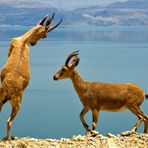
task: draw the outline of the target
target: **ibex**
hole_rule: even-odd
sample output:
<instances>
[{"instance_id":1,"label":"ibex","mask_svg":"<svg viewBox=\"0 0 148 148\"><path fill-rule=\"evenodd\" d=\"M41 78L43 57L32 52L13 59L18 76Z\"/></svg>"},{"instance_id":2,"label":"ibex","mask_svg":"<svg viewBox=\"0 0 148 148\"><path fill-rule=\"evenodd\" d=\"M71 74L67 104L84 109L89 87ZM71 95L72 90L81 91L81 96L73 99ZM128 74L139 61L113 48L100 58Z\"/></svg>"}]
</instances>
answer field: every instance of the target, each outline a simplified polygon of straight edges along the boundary
<instances>
[{"instance_id":1,"label":"ibex","mask_svg":"<svg viewBox=\"0 0 148 148\"><path fill-rule=\"evenodd\" d=\"M46 37L48 33L54 29L58 26L59 26L62 20L58 22L55 26L51 26L51 23L53 19L55 14L53 14L51 18L48 18L48 16L44 17L35 27L31 29L23 35L12 39L8 53L8 60L6 64L4 66L1 71L1 80L2 84L0 88L0 112L1 110L3 105L8 101L10 102L12 109L11 115L10 116L7 122L7 135L6 140L11 140L10 133L11 126L14 119L16 115L19 110L22 98L23 92L29 83L30 79L30 75L29 54L29 45L35 45L37 42L39 40Z\"/></svg>"},{"instance_id":2,"label":"ibex","mask_svg":"<svg viewBox=\"0 0 148 148\"><path fill-rule=\"evenodd\" d=\"M95 134L98 118L98 114L101 110L103 111L107 111L118 112L127 109L129 110L140 119L137 122L134 127L129 133L130 134L135 133L143 120L144 124L144 133L148 133L148 116L144 115L144 113L140 110L139 106L141 105L144 100L145 97L148 98L148 94L145 94L143 90L136 85L131 83L121 84L112 84L101 82L90 82L83 80L83 79L75 68L79 63L78 51L71 53L68 57L65 62L65 65L54 75L53 79L56 80L61 80L63 79L70 78L77 93L83 105L83 108L80 114L80 119L87 133ZM89 129L89 127L84 119L84 115L90 110L91 110L93 119L92 124L92 130Z\"/></svg>"}]
</instances>

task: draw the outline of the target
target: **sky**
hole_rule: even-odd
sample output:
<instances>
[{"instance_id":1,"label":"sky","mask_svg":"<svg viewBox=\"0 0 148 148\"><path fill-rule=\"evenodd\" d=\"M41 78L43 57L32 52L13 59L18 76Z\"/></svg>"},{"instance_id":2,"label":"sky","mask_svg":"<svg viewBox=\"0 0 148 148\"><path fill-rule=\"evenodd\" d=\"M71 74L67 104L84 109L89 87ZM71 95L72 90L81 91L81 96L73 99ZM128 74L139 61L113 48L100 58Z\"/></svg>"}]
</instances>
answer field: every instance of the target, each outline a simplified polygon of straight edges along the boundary
<instances>
[{"instance_id":1,"label":"sky","mask_svg":"<svg viewBox=\"0 0 148 148\"><path fill-rule=\"evenodd\" d=\"M115 2L119 2L128 1L126 0L21 0L22 3L22 1L36 2L40 2L45 4L49 4L54 7L63 9L68 10L78 8L90 6L95 5L105 5ZM20 1L16 0L0 0L1 4L3 2L11 3L9 2L13 3L14 1L16 2L20 2Z\"/></svg>"},{"instance_id":2,"label":"sky","mask_svg":"<svg viewBox=\"0 0 148 148\"><path fill-rule=\"evenodd\" d=\"M56 7L58 6L59 7L67 9L68 8L76 8L89 6L94 5L106 5L114 2L123 1L128 1L126 0L72 0L74 1L70 0L52 0L54 1L49 1L50 4ZM37 0L40 1L44 1L42 0Z\"/></svg>"}]
</instances>

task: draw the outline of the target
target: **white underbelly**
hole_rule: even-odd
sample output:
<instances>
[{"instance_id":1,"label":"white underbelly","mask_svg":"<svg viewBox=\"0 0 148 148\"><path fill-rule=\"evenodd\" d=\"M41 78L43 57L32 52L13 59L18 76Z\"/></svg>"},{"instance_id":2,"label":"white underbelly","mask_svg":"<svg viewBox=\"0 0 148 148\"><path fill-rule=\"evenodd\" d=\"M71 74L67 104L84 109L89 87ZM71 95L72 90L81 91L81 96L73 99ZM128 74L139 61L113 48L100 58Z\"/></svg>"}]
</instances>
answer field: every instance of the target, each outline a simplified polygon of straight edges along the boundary
<instances>
[{"instance_id":1,"label":"white underbelly","mask_svg":"<svg viewBox=\"0 0 148 148\"><path fill-rule=\"evenodd\" d=\"M106 107L101 107L102 112L103 111L116 112L120 112L126 109L128 109L124 106L119 108Z\"/></svg>"}]
</instances>

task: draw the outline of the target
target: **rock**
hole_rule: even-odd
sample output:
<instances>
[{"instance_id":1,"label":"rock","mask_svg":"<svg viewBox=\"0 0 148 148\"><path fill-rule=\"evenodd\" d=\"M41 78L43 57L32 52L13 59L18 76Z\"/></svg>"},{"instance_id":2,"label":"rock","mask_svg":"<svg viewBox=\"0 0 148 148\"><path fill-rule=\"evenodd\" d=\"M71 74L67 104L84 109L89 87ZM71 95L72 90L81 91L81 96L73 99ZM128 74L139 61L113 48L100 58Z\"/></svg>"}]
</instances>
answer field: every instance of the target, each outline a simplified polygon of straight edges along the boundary
<instances>
[{"instance_id":1,"label":"rock","mask_svg":"<svg viewBox=\"0 0 148 148\"><path fill-rule=\"evenodd\" d=\"M108 132L107 137L112 138L116 138L118 137L110 133L109 134Z\"/></svg>"},{"instance_id":2,"label":"rock","mask_svg":"<svg viewBox=\"0 0 148 148\"><path fill-rule=\"evenodd\" d=\"M106 136L108 137L98 134L97 136L93 137L90 136L90 137L80 135L74 136L70 139L66 138L56 139L38 139L26 137L24 138L18 138L14 140L11 140L11 142L7 141L0 141L0 148L66 148L73 148L77 147L82 148L90 148L88 147L94 148L98 147L105 148L123 148L128 147L133 148L137 147L138 148L147 148L148 146L148 134L137 134L139 133L132 134L128 136L123 136L122 134L118 134L117 136L110 133Z\"/></svg>"},{"instance_id":3,"label":"rock","mask_svg":"<svg viewBox=\"0 0 148 148\"><path fill-rule=\"evenodd\" d=\"M94 141L94 137L89 137L88 140Z\"/></svg>"},{"instance_id":4,"label":"rock","mask_svg":"<svg viewBox=\"0 0 148 148\"><path fill-rule=\"evenodd\" d=\"M124 136L129 136L133 134L135 134L135 132L129 131L124 131L126 132L122 132L121 135Z\"/></svg>"},{"instance_id":5,"label":"rock","mask_svg":"<svg viewBox=\"0 0 148 148\"><path fill-rule=\"evenodd\" d=\"M73 140L84 141L85 139L85 137L80 135L76 136L73 136Z\"/></svg>"}]
</instances>

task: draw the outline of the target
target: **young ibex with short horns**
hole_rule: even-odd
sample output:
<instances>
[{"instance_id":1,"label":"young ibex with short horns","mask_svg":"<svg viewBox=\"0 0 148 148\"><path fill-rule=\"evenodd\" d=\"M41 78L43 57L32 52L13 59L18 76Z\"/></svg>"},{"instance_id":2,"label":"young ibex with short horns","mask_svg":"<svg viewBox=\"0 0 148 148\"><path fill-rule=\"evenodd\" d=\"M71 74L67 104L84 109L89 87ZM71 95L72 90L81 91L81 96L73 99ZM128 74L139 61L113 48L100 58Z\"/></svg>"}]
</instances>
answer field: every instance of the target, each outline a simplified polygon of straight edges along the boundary
<instances>
[{"instance_id":1,"label":"young ibex with short horns","mask_svg":"<svg viewBox=\"0 0 148 148\"><path fill-rule=\"evenodd\" d=\"M66 60L65 65L54 75L53 79L56 80L62 80L60 79L70 78L83 106L82 112L80 114L80 119L87 133L92 133L96 130L98 118L98 114L100 110L107 111L118 112L124 110L124 109L128 109L139 118L138 122L136 124L133 129L128 133L134 133L140 125L143 120L144 124L144 133L148 133L148 117L141 111L139 107L142 102L143 102L145 97L148 98L148 94L145 94L143 90L136 85L131 83L123 84L112 84L100 82L88 82L84 80L83 79L75 68L78 64L79 62L78 51L71 53ZM83 116L90 110L91 110L93 119L92 123L92 127L93 130L92 132L89 128L89 127L85 121Z\"/></svg>"},{"instance_id":2,"label":"young ibex with short horns","mask_svg":"<svg viewBox=\"0 0 148 148\"><path fill-rule=\"evenodd\" d=\"M27 32L23 35L12 39L8 53L8 60L6 64L4 66L1 71L1 79L2 85L0 88L0 112L1 110L3 105L8 101L10 102L12 109L12 111L10 117L7 122L7 135L6 139L10 140L10 133L11 125L16 115L19 110L22 98L23 92L29 83L30 79L30 74L29 55L29 45L35 45L37 42L39 40L46 37L48 33L49 32L56 28L60 24L62 20L58 22L55 26L50 26L55 14L53 14L51 18L48 19L48 16L44 17L36 26Z\"/></svg>"}]
</instances>

